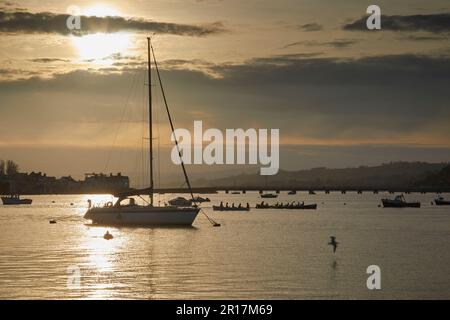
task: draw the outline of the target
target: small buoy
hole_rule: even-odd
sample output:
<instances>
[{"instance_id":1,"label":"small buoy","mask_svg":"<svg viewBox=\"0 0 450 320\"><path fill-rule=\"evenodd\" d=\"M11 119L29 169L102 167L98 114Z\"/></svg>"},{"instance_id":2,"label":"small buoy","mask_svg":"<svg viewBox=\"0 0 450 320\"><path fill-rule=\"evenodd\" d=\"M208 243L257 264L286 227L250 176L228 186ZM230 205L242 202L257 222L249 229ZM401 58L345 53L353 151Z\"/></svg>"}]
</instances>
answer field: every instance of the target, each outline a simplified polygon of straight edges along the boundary
<instances>
[{"instance_id":1,"label":"small buoy","mask_svg":"<svg viewBox=\"0 0 450 320\"><path fill-rule=\"evenodd\" d=\"M56 220L50 220L49 223L52 224L56 224L57 223Z\"/></svg>"},{"instance_id":2,"label":"small buoy","mask_svg":"<svg viewBox=\"0 0 450 320\"><path fill-rule=\"evenodd\" d=\"M345 202L344 205L347 205Z\"/></svg>"},{"instance_id":3,"label":"small buoy","mask_svg":"<svg viewBox=\"0 0 450 320\"><path fill-rule=\"evenodd\" d=\"M109 240L113 239L113 237L109 232L108 230L104 235L104 237L103 235L104 239Z\"/></svg>"}]
</instances>

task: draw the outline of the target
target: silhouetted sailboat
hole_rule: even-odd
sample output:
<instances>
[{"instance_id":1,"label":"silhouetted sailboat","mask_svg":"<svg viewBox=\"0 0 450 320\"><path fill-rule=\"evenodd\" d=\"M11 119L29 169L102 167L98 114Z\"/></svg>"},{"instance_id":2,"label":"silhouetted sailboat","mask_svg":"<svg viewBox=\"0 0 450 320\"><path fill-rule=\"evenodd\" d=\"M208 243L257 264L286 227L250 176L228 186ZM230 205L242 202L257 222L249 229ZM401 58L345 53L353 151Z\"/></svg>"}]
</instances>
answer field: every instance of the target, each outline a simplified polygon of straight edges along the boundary
<instances>
[{"instance_id":1,"label":"silhouetted sailboat","mask_svg":"<svg viewBox=\"0 0 450 320\"><path fill-rule=\"evenodd\" d=\"M165 93L162 85L159 71L153 48L151 44L151 39L147 37L148 51L148 80L149 112L149 142L150 166L149 170L150 176L150 186L142 190L133 190L115 195L118 199L115 204L110 203L103 207L92 207L90 206L84 217L96 224L142 225L174 225L191 226L200 210L196 205L194 200L194 206L189 205L185 206L154 206L153 191L154 191L153 172L153 141L152 118L152 95L151 72L151 56L153 58L163 98L173 134L174 127L167 103ZM150 200L148 205L137 205L132 196L150 195ZM185 179L193 200L194 198L188 176L183 161L181 163ZM127 204L122 204L126 199L130 199ZM175 138L175 143L178 149L178 143ZM180 159L181 155L179 151Z\"/></svg>"}]
</instances>

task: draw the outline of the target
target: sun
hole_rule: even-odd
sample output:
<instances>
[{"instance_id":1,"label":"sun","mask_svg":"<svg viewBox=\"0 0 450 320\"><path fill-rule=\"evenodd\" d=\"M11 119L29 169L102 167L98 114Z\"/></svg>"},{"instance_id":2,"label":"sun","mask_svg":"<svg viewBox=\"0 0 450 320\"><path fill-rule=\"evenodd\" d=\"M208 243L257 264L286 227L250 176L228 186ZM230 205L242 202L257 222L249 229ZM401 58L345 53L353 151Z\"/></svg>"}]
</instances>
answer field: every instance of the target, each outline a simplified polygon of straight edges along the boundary
<instances>
[{"instance_id":1,"label":"sun","mask_svg":"<svg viewBox=\"0 0 450 320\"><path fill-rule=\"evenodd\" d=\"M127 51L131 44L130 35L126 33L118 33L110 34L99 33L78 37L72 37L72 42L79 54L80 59L87 61L96 60L96 62L101 63L101 61L106 61L114 54L126 55Z\"/></svg>"},{"instance_id":2,"label":"sun","mask_svg":"<svg viewBox=\"0 0 450 320\"><path fill-rule=\"evenodd\" d=\"M112 62L108 58L115 54L126 55L127 51L131 45L131 36L127 33L112 33L108 34L104 33L97 33L83 36L72 36L71 40L74 47L77 49L80 59L84 61L95 62L99 64L103 64ZM121 16L121 13L117 9L103 5L96 5L91 7L85 8L82 11L82 15L87 16L107 17L108 16Z\"/></svg>"}]
</instances>

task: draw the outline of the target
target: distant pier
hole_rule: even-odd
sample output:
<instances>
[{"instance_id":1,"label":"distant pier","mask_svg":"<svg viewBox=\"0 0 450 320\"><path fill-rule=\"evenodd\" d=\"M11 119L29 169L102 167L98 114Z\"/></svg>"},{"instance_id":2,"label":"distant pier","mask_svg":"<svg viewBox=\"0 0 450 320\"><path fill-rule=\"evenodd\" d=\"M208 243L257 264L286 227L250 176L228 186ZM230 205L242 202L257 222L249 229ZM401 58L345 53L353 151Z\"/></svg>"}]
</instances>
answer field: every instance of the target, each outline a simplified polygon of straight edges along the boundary
<instances>
[{"instance_id":1,"label":"distant pier","mask_svg":"<svg viewBox=\"0 0 450 320\"><path fill-rule=\"evenodd\" d=\"M262 193L266 192L285 193L295 191L295 192L318 193L323 193L327 194L334 193L339 193L343 194L350 193L354 193L358 194L369 193L376 194L384 192L389 193L403 193L407 194L414 193L450 193L450 188L415 187L395 188L387 188L385 189L377 187L370 188L370 187L363 188L359 187L338 187L328 188L330 187L322 188L298 187L272 187L268 186L260 187L224 187L220 186L218 187L201 187L192 189L194 193L201 194L210 194L222 192L227 193L236 192L240 192L244 194L248 192L255 192ZM153 192L162 194L167 193L189 193L188 189L184 188L156 188Z\"/></svg>"}]
</instances>

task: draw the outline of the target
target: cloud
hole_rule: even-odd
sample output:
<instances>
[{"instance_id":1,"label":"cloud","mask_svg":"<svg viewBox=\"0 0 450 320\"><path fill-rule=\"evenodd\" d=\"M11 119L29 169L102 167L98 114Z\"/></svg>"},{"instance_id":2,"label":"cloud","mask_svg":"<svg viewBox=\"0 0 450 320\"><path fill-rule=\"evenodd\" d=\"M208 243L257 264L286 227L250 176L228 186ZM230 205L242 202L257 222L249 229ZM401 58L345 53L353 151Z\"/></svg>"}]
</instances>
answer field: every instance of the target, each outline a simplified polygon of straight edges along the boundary
<instances>
[{"instance_id":1,"label":"cloud","mask_svg":"<svg viewBox=\"0 0 450 320\"><path fill-rule=\"evenodd\" d=\"M289 139L295 143L343 144L356 143L448 145L450 113L448 106L450 99L450 60L443 57L404 55L376 56L354 59L307 57L290 55L256 58L240 64L203 64L208 73L189 68L203 62L175 60L160 61L161 73L177 125L188 129L196 119L193 114L211 114L215 116L205 119L205 125L218 128L250 127L271 128L282 128L282 139ZM51 134L55 134L62 128L67 131L69 121L74 127L87 119L101 119L104 130L108 130L111 123L120 119L120 102L128 96L131 84L144 83L142 68L117 69L113 67L100 73L93 71L80 71L56 75L51 79L34 78L24 81L14 81L0 83L0 93L4 102L2 108L13 108L1 122L6 126L19 123L10 119L15 112L26 128L18 130L24 134L32 129L38 135L52 129ZM28 125L23 114L35 114L37 109L43 124L36 124L35 116ZM77 139L58 135L57 137L69 141ZM62 110L59 103L64 96L65 106ZM137 81L134 74L140 75ZM184 64L191 66L183 69ZM8 137L9 132L2 135Z\"/></svg>"},{"instance_id":2,"label":"cloud","mask_svg":"<svg viewBox=\"0 0 450 320\"><path fill-rule=\"evenodd\" d=\"M347 39L340 39L336 40L324 43L327 45L332 46L336 48L344 48L355 44L359 42L358 40L354 40L350 39L346 40Z\"/></svg>"},{"instance_id":3,"label":"cloud","mask_svg":"<svg viewBox=\"0 0 450 320\"><path fill-rule=\"evenodd\" d=\"M298 26L299 29L303 31L310 32L314 32L323 30L323 26L317 23L310 23L306 24Z\"/></svg>"},{"instance_id":4,"label":"cloud","mask_svg":"<svg viewBox=\"0 0 450 320\"><path fill-rule=\"evenodd\" d=\"M233 81L241 80L242 84L272 82L285 85L313 85L317 86L335 84L342 84L367 86L374 85L390 85L396 82L396 87L408 86L412 84L426 86L433 84L442 83L450 84L450 59L443 57L434 57L422 55L392 55L372 56L354 59L350 58L296 58L291 55L282 55L251 60L244 64L236 65L215 65L214 70L222 74L223 78Z\"/></svg>"},{"instance_id":5,"label":"cloud","mask_svg":"<svg viewBox=\"0 0 450 320\"><path fill-rule=\"evenodd\" d=\"M1 79L5 82L20 80L24 80L41 75L36 71L27 70L23 69L11 68L0 68L0 78ZM0 80L0 85L2 81Z\"/></svg>"},{"instance_id":6,"label":"cloud","mask_svg":"<svg viewBox=\"0 0 450 320\"><path fill-rule=\"evenodd\" d=\"M204 128L280 128L282 168L293 168L322 166L341 167L380 163L395 160L443 161L449 157L450 112L448 108L450 79L450 61L441 57L407 55L370 57L355 59L321 58L291 54L254 59L238 64L209 64L203 61L175 60L160 61L161 74L176 128L192 128L193 120L203 120ZM113 148L114 170L131 174L136 168L135 159L141 158L142 126L143 94L145 90L145 69L138 68L119 72L76 71L57 75L50 79L33 78L19 81L0 82L0 113L0 142L3 154L16 145L20 146L14 157L25 167L64 174L84 173L86 167L96 171L104 170L106 160ZM155 89L155 110L158 115L158 140L161 144L161 159L169 159L168 151L164 151L164 146L172 146L160 95ZM206 73L182 67L202 64L221 77L211 77ZM163 173L179 172L179 168L170 167L170 161L162 161ZM111 148L118 132L117 143ZM53 147L53 152L48 152L48 147ZM119 147L128 147L119 152Z\"/></svg>"},{"instance_id":7,"label":"cloud","mask_svg":"<svg viewBox=\"0 0 450 320\"><path fill-rule=\"evenodd\" d=\"M20 5L18 3L9 1L0 1L0 6L3 7L19 7Z\"/></svg>"},{"instance_id":8,"label":"cloud","mask_svg":"<svg viewBox=\"0 0 450 320\"><path fill-rule=\"evenodd\" d=\"M351 39L336 39L336 40L325 42L320 42L312 40L303 41L295 42L287 44L284 48L288 48L298 46L311 46L309 47L318 46L328 46L340 49L341 48L345 48L355 44L359 42L359 40Z\"/></svg>"},{"instance_id":9,"label":"cloud","mask_svg":"<svg viewBox=\"0 0 450 320\"><path fill-rule=\"evenodd\" d=\"M417 15L402 16L400 15L382 15L381 20L381 24L382 30L397 31L425 31L435 33L450 32L450 13L443 13L441 14ZM367 17L361 17L361 18L353 22L347 24L343 26L343 30L354 31L368 31L366 24Z\"/></svg>"},{"instance_id":10,"label":"cloud","mask_svg":"<svg viewBox=\"0 0 450 320\"><path fill-rule=\"evenodd\" d=\"M29 61L37 63L44 63L61 62L70 62L70 60L69 59L55 58L37 58L33 59L29 59Z\"/></svg>"},{"instance_id":11,"label":"cloud","mask_svg":"<svg viewBox=\"0 0 450 320\"><path fill-rule=\"evenodd\" d=\"M408 35L400 38L401 40L416 41L442 41L449 40L449 37L443 36L435 36L417 35Z\"/></svg>"},{"instance_id":12,"label":"cloud","mask_svg":"<svg viewBox=\"0 0 450 320\"><path fill-rule=\"evenodd\" d=\"M218 22L205 25L199 25L181 24L161 22L135 18L113 17L107 17L81 16L81 30L73 31L66 27L66 22L69 15L65 14L58 14L47 12L34 13L23 11L0 11L0 32L9 33L50 33L66 35L72 34L81 35L101 32L106 33L111 33L123 31L152 32L156 32L162 34L167 34L189 36L205 36L224 32L226 31L222 23Z\"/></svg>"}]
</instances>

